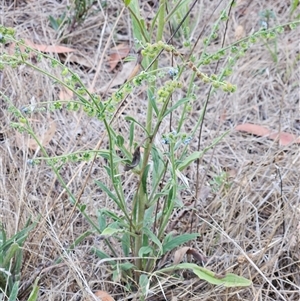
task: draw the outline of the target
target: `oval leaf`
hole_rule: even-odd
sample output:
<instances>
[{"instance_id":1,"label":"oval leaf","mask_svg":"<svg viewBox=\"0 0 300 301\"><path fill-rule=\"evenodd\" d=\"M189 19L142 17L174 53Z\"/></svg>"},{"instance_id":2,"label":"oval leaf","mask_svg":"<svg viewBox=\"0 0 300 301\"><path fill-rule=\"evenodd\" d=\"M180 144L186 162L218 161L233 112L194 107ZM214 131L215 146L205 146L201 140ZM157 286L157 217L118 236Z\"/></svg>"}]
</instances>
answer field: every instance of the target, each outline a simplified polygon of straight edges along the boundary
<instances>
[{"instance_id":1,"label":"oval leaf","mask_svg":"<svg viewBox=\"0 0 300 301\"><path fill-rule=\"evenodd\" d=\"M231 273L227 273L224 277L221 277L217 275L213 272L206 268L198 266L198 265L191 263L184 263L174 266L170 267L159 270L158 272L162 273L169 272L173 270L182 269L191 269L199 278L208 282L215 285L222 285L226 287L246 287L251 285L252 281L245 278Z\"/></svg>"},{"instance_id":2,"label":"oval leaf","mask_svg":"<svg viewBox=\"0 0 300 301\"><path fill-rule=\"evenodd\" d=\"M124 231L121 229L119 229L107 227L108 228L104 229L102 233L101 234L101 235L110 236L111 236L116 233L120 233Z\"/></svg>"}]
</instances>

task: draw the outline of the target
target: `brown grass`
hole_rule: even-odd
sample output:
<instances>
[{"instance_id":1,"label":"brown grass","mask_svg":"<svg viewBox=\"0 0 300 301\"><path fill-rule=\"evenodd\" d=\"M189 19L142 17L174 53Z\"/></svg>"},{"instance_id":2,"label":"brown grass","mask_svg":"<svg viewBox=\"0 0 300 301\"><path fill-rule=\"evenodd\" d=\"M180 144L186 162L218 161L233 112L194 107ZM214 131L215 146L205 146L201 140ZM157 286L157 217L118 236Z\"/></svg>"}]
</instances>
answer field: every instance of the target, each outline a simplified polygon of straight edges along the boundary
<instances>
[{"instance_id":1,"label":"brown grass","mask_svg":"<svg viewBox=\"0 0 300 301\"><path fill-rule=\"evenodd\" d=\"M237 64L229 80L239 87L236 93L228 94L218 91L212 95L208 107L202 135L202 148L225 131L231 129L230 133L212 150L203 157L200 168L201 182L200 200L194 204L195 190L196 164L191 166L184 175L190 180L190 190L185 191L184 202L192 208L196 206L195 230L202 235L193 245L209 258L207 267L218 273L233 272L253 280L253 285L245 289L226 289L209 285L189 274L183 274L180 280L169 276L161 277L151 289L148 300L265 300L300 300L299 206L300 196L300 158L299 145L281 146L275 141L236 132L233 127L240 123L249 122L300 135L299 68L299 30L287 31L277 38L277 64L273 60L271 54L261 42L255 44ZM8 235L12 235L21 228L29 217L39 222L26 243L21 291L40 274L40 294L38 300L95 300L91 293L98 289L107 291L117 300L139 300L137 292L127 292L124 283L113 282L109 267L90 252L92 247L105 248L104 243L97 235L91 235L71 253L67 254L65 249L90 227L80 213L73 209L66 193L49 167L44 162L39 166L29 166L28 159L42 155L26 148L18 148L15 133L10 127L11 118L6 101L1 100L1 131L4 135L0 145L0 216ZM77 55L87 59L91 65L88 69L77 64L67 63L81 78L83 82L97 92L115 75L108 72L107 58L110 48L123 41L133 45L133 39L128 12L122 10L122 1L108 1L108 7L99 9L101 1L95 4L82 24L69 33L66 28L60 37L49 25L48 16L58 17L66 9L67 1L28 1L1 1L2 25L16 28L17 38L27 38L39 44L62 44L67 40L67 46L77 50ZM76 150L94 149L104 133L104 128L100 121L88 118L81 112L57 111L51 115L56 121L58 130L47 149L50 155L67 154ZM49 102L58 98L58 87L49 79L27 68L20 67L15 69L6 68L1 74L0 88L18 108L42 102ZM68 163L59 171L70 189L77 197L84 188L81 200L87 207L86 211L96 223L98 209L113 206L110 200L98 190L93 180L98 179L106 183L110 182L102 168L103 163L99 160L92 166L91 177L84 183L92 163ZM226 43L235 42L235 29L241 24L247 35L258 29L259 12L265 9L273 9L277 19L271 21L271 26L290 21L290 1L263 1L253 0L247 7L243 0L233 12L234 18L230 19ZM221 7L209 18L216 6L212 1L202 1L193 12L193 20L197 26L191 31L195 40L203 26L207 25L206 33L219 15ZM142 92L129 99L124 114L138 117L141 123L145 120L145 103ZM185 129L188 133L196 121L205 102L208 87L199 84L197 90L198 97ZM188 215L178 212L173 217L182 216L177 222L177 232L182 233L188 231ZM127 138L128 126L121 115L113 125ZM213 186L214 178L226 171L228 185ZM134 176L129 176L125 193L130 196L134 190ZM145 16L153 17L150 4L143 0ZM42 112L33 116L42 123L47 124L48 117ZM49 72L57 72L42 61L39 66ZM183 40L182 36L174 40L180 52ZM159 135L168 130L167 122L161 129ZM197 138L192 141L191 149L196 149ZM64 261L56 265L55 261L60 255ZM161 64L170 65L167 55ZM206 67L208 74L213 71L214 65ZM195 48L195 54L201 52L201 45ZM20 300L27 300L25 293Z\"/></svg>"}]
</instances>

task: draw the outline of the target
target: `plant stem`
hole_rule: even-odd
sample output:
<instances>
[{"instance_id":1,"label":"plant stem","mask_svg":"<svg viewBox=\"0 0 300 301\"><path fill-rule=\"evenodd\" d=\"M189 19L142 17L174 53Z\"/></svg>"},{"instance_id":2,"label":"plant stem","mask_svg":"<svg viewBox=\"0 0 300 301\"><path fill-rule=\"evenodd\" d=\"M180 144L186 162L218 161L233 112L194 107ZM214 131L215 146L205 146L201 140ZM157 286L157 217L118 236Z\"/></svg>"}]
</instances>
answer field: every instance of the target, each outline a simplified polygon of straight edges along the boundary
<instances>
[{"instance_id":1,"label":"plant stem","mask_svg":"<svg viewBox=\"0 0 300 301\"><path fill-rule=\"evenodd\" d=\"M138 257L139 251L143 245L143 235L142 230L144 218L146 207L148 201L147 192L144 185L139 185L137 193L137 206L136 227L136 231L137 237L135 240L135 245L134 256ZM155 88L156 84L155 82L149 87L148 94L147 119L146 120L146 129L148 133L152 133L153 111L150 99L155 93ZM165 23L164 16L165 18L165 0L160 1L160 6L158 14L158 28L156 38L156 42L162 40L163 35L163 31ZM142 182L143 174L147 167L153 141L153 133L147 140L145 144L144 154L142 163L142 167L139 181ZM142 259L138 258L135 263L138 270L143 270ZM155 74L158 67L158 61L155 61L151 68ZM139 276L137 273L137 279Z\"/></svg>"}]
</instances>

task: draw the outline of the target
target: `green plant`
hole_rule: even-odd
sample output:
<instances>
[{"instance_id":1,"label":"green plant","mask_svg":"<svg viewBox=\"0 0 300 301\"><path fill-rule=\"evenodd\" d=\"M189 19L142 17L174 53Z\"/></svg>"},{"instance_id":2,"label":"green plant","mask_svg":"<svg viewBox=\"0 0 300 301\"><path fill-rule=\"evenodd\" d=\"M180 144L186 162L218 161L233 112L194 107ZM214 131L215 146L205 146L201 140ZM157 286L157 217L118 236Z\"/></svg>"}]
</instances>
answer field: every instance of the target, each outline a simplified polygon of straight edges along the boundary
<instances>
[{"instance_id":1,"label":"green plant","mask_svg":"<svg viewBox=\"0 0 300 301\"><path fill-rule=\"evenodd\" d=\"M229 181L228 176L228 174L224 171L223 171L219 174L215 175L211 181L210 182L211 187L212 185L212 189L214 192L218 192L220 189L224 188L225 192L226 191L230 188L231 184Z\"/></svg>"},{"instance_id":2,"label":"green plant","mask_svg":"<svg viewBox=\"0 0 300 301\"><path fill-rule=\"evenodd\" d=\"M293 14L296 10L299 5L299 0L293 0L292 3L290 11L290 15L294 15ZM300 15L299 13L296 17L296 19L299 19Z\"/></svg>"},{"instance_id":3,"label":"green plant","mask_svg":"<svg viewBox=\"0 0 300 301\"><path fill-rule=\"evenodd\" d=\"M67 6L67 11L64 12L58 17L49 16L49 20L52 27L55 31L59 32L59 36L61 36L63 31L65 30L64 27L67 27L67 33L73 32L76 28L82 24L86 18L89 11L93 5L94 1L92 0L74 0L71 5ZM106 2L103 2L102 5L103 7L106 6ZM66 35L66 32L64 32L64 35Z\"/></svg>"},{"instance_id":4,"label":"green plant","mask_svg":"<svg viewBox=\"0 0 300 301\"><path fill-rule=\"evenodd\" d=\"M10 29L2 29L2 40L16 42L16 50L14 54L1 54L1 66L16 67L23 64L54 80L55 84L65 86L76 95L75 101L60 101L39 105L49 110L83 110L90 118L98 118L105 126L109 149L79 151L61 156L50 156L32 129L27 113L19 110L5 97L10 106L10 111L18 121L11 125L19 131L29 133L38 143L43 156L32 160L32 164L37 164L43 160L47 162L68 194L73 205L83 214L94 230L101 234L107 245L107 251L93 248L93 252L112 267L114 280L125 281L129 291L139 285L142 289L142 300L146 292L145 287L151 285L152 276L161 273L172 273L177 269L190 269L202 279L214 284L222 284L226 286L237 286L250 285L250 281L232 274L227 277L219 277L209 270L190 263L181 264L157 271L157 264L162 256L182 245L198 237L198 233L175 234L170 227L170 221L175 210L183 205L180 198L180 192L189 186L184 174L186 168L195 163L198 168L199 160L228 133L223 133L207 146L202 148L201 141L202 127L207 105L211 95L217 88L231 94L238 88L226 80L230 75L237 60L258 40L271 38L284 31L284 25L273 28L265 28L226 47L223 42L218 51L210 52L211 43L220 36L220 24L228 20L232 3L220 14L209 35L203 39L203 50L199 56L195 55L190 45L186 45L192 52L185 58L170 42L190 14L188 9L170 38L164 43L165 20L171 19L177 10L172 10L168 13L166 9L166 1L160 1L160 6L149 28L141 17L138 1L125 1L132 18L133 30L137 46L141 48L141 52L143 71L123 85L107 99L101 99L88 90L77 75L57 60L33 50L14 38L13 33ZM107 208L99 208L97 223L85 212L85 204L71 192L60 173L61 166L67 162L93 161L98 155L108 163L102 168L110 180L109 184L97 180L97 184L117 208L117 211ZM147 86L147 107L146 120L143 122L132 116L124 117L129 124L128 136L121 136L114 127L114 122L118 114L118 108L142 85ZM188 119L201 85L209 85L210 89L199 118L190 132L185 132L185 123ZM136 180L136 188L130 202L125 194L122 175L127 172L134 173ZM29 60L28 52L36 52L37 60L48 61L56 71L60 70L60 77L48 73ZM176 66L159 67L160 54L165 51L178 58ZM162 135L162 147L156 143L159 132L166 123L171 124ZM184 97L179 94L183 84L182 77L185 73L189 78ZM205 65L213 65L216 74L208 74L200 70ZM199 142L196 150L191 150L188 143L197 138ZM195 186L199 185L201 176L197 175ZM221 58L223 63L221 71L217 71ZM300 22L292 22L286 25L293 27ZM26 52L20 52L20 46L26 46ZM124 141L130 141L128 146ZM117 150L122 154L122 159Z\"/></svg>"},{"instance_id":5,"label":"green plant","mask_svg":"<svg viewBox=\"0 0 300 301\"><path fill-rule=\"evenodd\" d=\"M22 267L23 253L23 246L26 239L29 233L36 225L28 221L24 228L8 239L4 228L1 224L0 229L0 291L1 289L0 295L4 296L10 301L17 300L20 284L21 271ZM33 301L37 299L35 299L29 299Z\"/></svg>"},{"instance_id":6,"label":"green plant","mask_svg":"<svg viewBox=\"0 0 300 301\"><path fill-rule=\"evenodd\" d=\"M54 16L49 16L49 20L52 28L57 32L65 25L70 22L70 20L66 18L66 12L63 13L63 14L56 18L52 17Z\"/></svg>"},{"instance_id":7,"label":"green plant","mask_svg":"<svg viewBox=\"0 0 300 301\"><path fill-rule=\"evenodd\" d=\"M271 21L276 19L275 13L271 10L264 10L259 13L260 18L259 23L262 29L266 29L270 27L271 25L270 26ZM275 35L273 35L268 38L269 39L264 40L264 44L266 48L267 48L274 62L276 63L278 62L277 53L278 46L277 44L277 40Z\"/></svg>"}]
</instances>

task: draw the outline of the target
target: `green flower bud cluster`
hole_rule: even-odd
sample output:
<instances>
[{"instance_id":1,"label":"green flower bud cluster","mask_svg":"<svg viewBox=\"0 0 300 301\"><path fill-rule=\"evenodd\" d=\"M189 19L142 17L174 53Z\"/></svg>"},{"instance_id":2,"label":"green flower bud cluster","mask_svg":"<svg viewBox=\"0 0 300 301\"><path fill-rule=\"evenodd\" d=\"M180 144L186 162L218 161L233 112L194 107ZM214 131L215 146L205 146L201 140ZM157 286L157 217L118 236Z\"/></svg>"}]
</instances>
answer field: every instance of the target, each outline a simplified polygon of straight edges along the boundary
<instances>
[{"instance_id":1,"label":"green flower bud cluster","mask_svg":"<svg viewBox=\"0 0 300 301\"><path fill-rule=\"evenodd\" d=\"M109 98L109 102L113 105L115 105L119 103L125 98L127 94L131 93L133 89L133 87L131 83L127 82L117 91L113 93L111 97Z\"/></svg>"},{"instance_id":2,"label":"green flower bud cluster","mask_svg":"<svg viewBox=\"0 0 300 301\"><path fill-rule=\"evenodd\" d=\"M164 86L159 89L157 93L158 98L158 102L163 103L175 90L175 89L183 87L181 86L183 85L179 82L175 80L171 80L173 81L167 81L164 85Z\"/></svg>"},{"instance_id":3,"label":"green flower bud cluster","mask_svg":"<svg viewBox=\"0 0 300 301\"><path fill-rule=\"evenodd\" d=\"M214 75L209 76L200 71L190 60L187 65L190 68L195 72L197 77L201 79L204 83L208 83L212 84L214 88L220 88L224 91L227 92L231 92L231 93L235 92L237 88L236 85L232 85L232 84L225 81L220 81L218 80L218 76L213 74ZM228 69L228 73L230 73L231 69Z\"/></svg>"},{"instance_id":4,"label":"green flower bud cluster","mask_svg":"<svg viewBox=\"0 0 300 301\"><path fill-rule=\"evenodd\" d=\"M0 66L0 70L3 70L5 65L9 65L10 67L15 68L22 64L23 63L22 59L19 59L18 56L13 56L5 54L3 54L2 56L1 54Z\"/></svg>"},{"instance_id":5,"label":"green flower bud cluster","mask_svg":"<svg viewBox=\"0 0 300 301\"><path fill-rule=\"evenodd\" d=\"M20 133L24 133L26 132L26 128L22 125L26 123L26 118L24 122L24 118L19 118L19 123L16 123L14 122L9 125L14 129L15 129Z\"/></svg>"},{"instance_id":6,"label":"green flower bud cluster","mask_svg":"<svg viewBox=\"0 0 300 301\"><path fill-rule=\"evenodd\" d=\"M151 74L151 73L143 71L141 71L140 74L139 74L133 78L132 82L134 86L138 87L139 86L145 81L149 83L155 82L157 78L157 76ZM132 86L128 84L131 89L131 92L133 88ZM159 76L160 77L161 73Z\"/></svg>"},{"instance_id":7,"label":"green flower bud cluster","mask_svg":"<svg viewBox=\"0 0 300 301\"><path fill-rule=\"evenodd\" d=\"M261 37L267 39L274 39L276 37L276 33L273 31L268 31L264 29L261 29L259 32Z\"/></svg>"},{"instance_id":8,"label":"green flower bud cluster","mask_svg":"<svg viewBox=\"0 0 300 301\"><path fill-rule=\"evenodd\" d=\"M152 58L158 55L158 53L162 50L164 50L168 52L174 52L172 53L176 56L180 55L179 54L172 45L169 45L161 41L158 42L153 44L147 43L145 47L141 52L142 55L148 57L152 57Z\"/></svg>"},{"instance_id":9,"label":"green flower bud cluster","mask_svg":"<svg viewBox=\"0 0 300 301\"><path fill-rule=\"evenodd\" d=\"M190 143L192 140L194 138L186 133L182 132L176 133L178 132L174 131L167 134L163 134L162 139L162 143L165 144L175 144L175 149L176 149L181 145L186 145Z\"/></svg>"},{"instance_id":10,"label":"green flower bud cluster","mask_svg":"<svg viewBox=\"0 0 300 301\"><path fill-rule=\"evenodd\" d=\"M241 57L244 56L250 45L256 43L259 38L270 40L276 38L276 35L284 32L284 26L279 26L271 30L266 28L262 28L257 32L253 34L246 39L244 39L229 48L231 54L235 54L235 61ZM204 65L209 65L212 61L216 61L225 56L225 49L222 49L213 54L203 53L201 64ZM290 28L293 29L297 26L297 22L290 24ZM209 45L209 39L208 37L203 40L205 45ZM221 13L224 15L224 19L226 19L225 11ZM218 30L218 27L214 27L214 31Z\"/></svg>"},{"instance_id":11,"label":"green flower bud cluster","mask_svg":"<svg viewBox=\"0 0 300 301\"><path fill-rule=\"evenodd\" d=\"M15 30L13 28L3 27L5 26L0 26L0 43L6 44L8 42L9 38L13 38L15 34Z\"/></svg>"},{"instance_id":12,"label":"green flower bud cluster","mask_svg":"<svg viewBox=\"0 0 300 301\"><path fill-rule=\"evenodd\" d=\"M69 103L68 101L66 108L71 111L78 111L80 107L79 103L71 101Z\"/></svg>"},{"instance_id":13,"label":"green flower bud cluster","mask_svg":"<svg viewBox=\"0 0 300 301\"><path fill-rule=\"evenodd\" d=\"M95 94L89 94L89 95L92 99L91 101L87 101L86 98L81 97L76 88L79 98L79 100L63 101L58 101L60 100L53 102L50 106L50 110L52 111L57 110L66 109L70 111L78 111L81 107L85 113L90 117L93 117L100 113L99 112L99 111L104 112L106 108L104 102L102 102L99 96ZM78 89L83 92L84 89L79 87Z\"/></svg>"},{"instance_id":14,"label":"green flower bud cluster","mask_svg":"<svg viewBox=\"0 0 300 301\"><path fill-rule=\"evenodd\" d=\"M70 162L79 162L86 161L86 162L91 160L94 158L95 152L93 151L83 151L85 152L78 151L80 152L73 153L66 155L48 158L43 158L31 159L29 163L31 164L29 165L39 165L42 161L46 161L48 165L56 165L60 166L63 164ZM98 155L97 153L97 157L101 156L100 152Z\"/></svg>"},{"instance_id":15,"label":"green flower bud cluster","mask_svg":"<svg viewBox=\"0 0 300 301\"><path fill-rule=\"evenodd\" d=\"M116 104L120 102L124 99L125 95L125 91L121 88L121 89L113 93L110 100L112 101L109 101L113 104Z\"/></svg>"},{"instance_id":16,"label":"green flower bud cluster","mask_svg":"<svg viewBox=\"0 0 300 301\"><path fill-rule=\"evenodd\" d=\"M229 19L228 15L224 9L221 13L221 21L227 21Z\"/></svg>"},{"instance_id":17,"label":"green flower bud cluster","mask_svg":"<svg viewBox=\"0 0 300 301\"><path fill-rule=\"evenodd\" d=\"M221 59L221 58L225 56L225 51L226 50L222 49L217 52L210 55L206 53L203 54L203 58L201 62L202 65L208 65L213 61L217 61Z\"/></svg>"}]
</instances>

